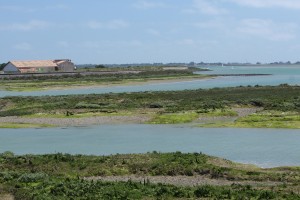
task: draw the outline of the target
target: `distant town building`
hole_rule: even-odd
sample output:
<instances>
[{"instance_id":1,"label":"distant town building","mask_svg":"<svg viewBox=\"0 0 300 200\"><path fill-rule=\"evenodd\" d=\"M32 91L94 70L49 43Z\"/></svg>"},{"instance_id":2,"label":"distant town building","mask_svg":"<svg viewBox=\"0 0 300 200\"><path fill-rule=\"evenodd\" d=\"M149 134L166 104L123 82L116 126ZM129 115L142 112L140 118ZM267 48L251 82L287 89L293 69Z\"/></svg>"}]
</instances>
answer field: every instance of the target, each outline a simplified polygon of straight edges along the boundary
<instances>
[{"instance_id":1,"label":"distant town building","mask_svg":"<svg viewBox=\"0 0 300 200\"><path fill-rule=\"evenodd\" d=\"M75 65L68 59L58 59L56 60L42 60L22 61L9 61L5 67L3 68L4 73L40 73L61 72L73 72L75 68Z\"/></svg>"}]
</instances>

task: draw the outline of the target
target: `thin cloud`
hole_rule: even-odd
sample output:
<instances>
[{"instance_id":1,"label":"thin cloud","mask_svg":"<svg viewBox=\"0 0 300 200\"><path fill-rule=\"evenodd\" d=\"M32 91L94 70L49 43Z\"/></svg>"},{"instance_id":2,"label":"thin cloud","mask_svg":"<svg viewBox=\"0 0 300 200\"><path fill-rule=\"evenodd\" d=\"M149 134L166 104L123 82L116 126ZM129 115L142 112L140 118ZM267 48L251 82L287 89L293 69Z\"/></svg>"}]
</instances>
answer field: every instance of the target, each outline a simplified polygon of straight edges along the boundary
<instances>
[{"instance_id":1,"label":"thin cloud","mask_svg":"<svg viewBox=\"0 0 300 200\"><path fill-rule=\"evenodd\" d=\"M298 0L228 0L228 1L244 6L254 7L259 8L268 8L275 7L291 9L300 9L300 1Z\"/></svg>"},{"instance_id":2,"label":"thin cloud","mask_svg":"<svg viewBox=\"0 0 300 200\"><path fill-rule=\"evenodd\" d=\"M16 23L8 25L0 25L0 30L4 30L21 31L30 31L34 30L47 28L49 25L49 23L44 21L36 20L31 20L31 21L24 23Z\"/></svg>"},{"instance_id":3,"label":"thin cloud","mask_svg":"<svg viewBox=\"0 0 300 200\"><path fill-rule=\"evenodd\" d=\"M114 20L107 22L93 21L89 21L87 24L88 27L92 29L118 29L125 28L129 26L129 23L125 22L127 21L119 20Z\"/></svg>"},{"instance_id":4,"label":"thin cloud","mask_svg":"<svg viewBox=\"0 0 300 200\"><path fill-rule=\"evenodd\" d=\"M161 35L160 31L159 31L155 29L148 29L147 32L148 33L151 35L156 36L160 36Z\"/></svg>"},{"instance_id":5,"label":"thin cloud","mask_svg":"<svg viewBox=\"0 0 300 200\"><path fill-rule=\"evenodd\" d=\"M195 27L205 29L224 29L224 28L229 26L229 24L226 24L224 20L211 20L207 21L203 21L191 24Z\"/></svg>"},{"instance_id":6,"label":"thin cloud","mask_svg":"<svg viewBox=\"0 0 300 200\"><path fill-rule=\"evenodd\" d=\"M220 15L227 14L228 12L227 10L221 7L220 6L219 2L214 0L209 0L211 1L205 0L194 0L192 8L184 9L181 11L184 13L192 14L201 12L200 13L208 15Z\"/></svg>"},{"instance_id":7,"label":"thin cloud","mask_svg":"<svg viewBox=\"0 0 300 200\"><path fill-rule=\"evenodd\" d=\"M32 45L26 42L22 42L24 43L15 44L13 47L13 49L19 50L26 51L32 50Z\"/></svg>"},{"instance_id":8,"label":"thin cloud","mask_svg":"<svg viewBox=\"0 0 300 200\"><path fill-rule=\"evenodd\" d=\"M18 6L12 5L2 5L4 6L0 6L0 11L17 12L33 12L37 10L33 8L31 8Z\"/></svg>"},{"instance_id":9,"label":"thin cloud","mask_svg":"<svg viewBox=\"0 0 300 200\"><path fill-rule=\"evenodd\" d=\"M214 40L208 40L202 41L204 40L199 40L195 39L197 40L191 38L187 38L185 39L179 40L176 42L178 45L189 46L197 46L201 45L199 46L205 45L203 46L208 45L217 45L218 43L218 41Z\"/></svg>"},{"instance_id":10,"label":"thin cloud","mask_svg":"<svg viewBox=\"0 0 300 200\"><path fill-rule=\"evenodd\" d=\"M33 7L24 6L8 5L4 5L0 6L0 11L9 12L21 12L25 13L41 11L48 10L66 10L70 9L70 6L63 4L58 4L56 5L52 5L40 7L37 6Z\"/></svg>"},{"instance_id":11,"label":"thin cloud","mask_svg":"<svg viewBox=\"0 0 300 200\"><path fill-rule=\"evenodd\" d=\"M186 46L196 45L196 42L192 39L182 39L184 40L179 40L177 43L180 45L188 45Z\"/></svg>"},{"instance_id":12,"label":"thin cloud","mask_svg":"<svg viewBox=\"0 0 300 200\"><path fill-rule=\"evenodd\" d=\"M67 48L71 47L70 46L69 42L65 41L60 41L58 43L57 41L57 45L60 47Z\"/></svg>"},{"instance_id":13,"label":"thin cloud","mask_svg":"<svg viewBox=\"0 0 300 200\"><path fill-rule=\"evenodd\" d=\"M142 0L144 1L137 1L137 2L133 4L133 7L140 9L148 9L159 8L167 6L163 3L159 2L148 1Z\"/></svg>"},{"instance_id":14,"label":"thin cloud","mask_svg":"<svg viewBox=\"0 0 300 200\"><path fill-rule=\"evenodd\" d=\"M56 4L58 5L53 5L45 7L46 9L51 10L66 10L70 9L70 6L63 4Z\"/></svg>"},{"instance_id":15,"label":"thin cloud","mask_svg":"<svg viewBox=\"0 0 300 200\"><path fill-rule=\"evenodd\" d=\"M286 41L294 39L296 37L295 32L295 30L297 26L298 25L290 23L288 24L278 24L272 21L273 20L253 19L246 19L241 21L240 25L237 29L238 32L246 35L259 37L262 38L275 41Z\"/></svg>"},{"instance_id":16,"label":"thin cloud","mask_svg":"<svg viewBox=\"0 0 300 200\"><path fill-rule=\"evenodd\" d=\"M87 41L83 42L80 46L85 48L96 49L101 49L111 47L117 47L115 46L123 47L127 47L132 46L136 47L138 46L142 46L143 44L141 41L137 40L128 40L130 41L124 40L105 40L97 41L93 40L95 41Z\"/></svg>"}]
</instances>

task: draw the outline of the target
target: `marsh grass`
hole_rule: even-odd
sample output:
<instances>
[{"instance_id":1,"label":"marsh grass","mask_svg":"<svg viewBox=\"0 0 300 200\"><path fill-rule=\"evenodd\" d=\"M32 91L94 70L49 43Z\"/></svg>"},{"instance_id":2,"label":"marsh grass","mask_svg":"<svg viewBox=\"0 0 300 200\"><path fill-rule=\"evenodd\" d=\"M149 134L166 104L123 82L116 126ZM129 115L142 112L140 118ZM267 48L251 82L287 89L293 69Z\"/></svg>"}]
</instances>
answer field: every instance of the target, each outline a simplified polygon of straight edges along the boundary
<instances>
[{"instance_id":1,"label":"marsh grass","mask_svg":"<svg viewBox=\"0 0 300 200\"><path fill-rule=\"evenodd\" d=\"M43 112L26 115L25 115L21 117L28 118L82 118L97 117L106 116L104 117L115 116L131 116L146 115L151 116L155 114L156 113L152 111L154 110L145 109L141 110L142 109L124 110L111 110L102 109L98 110L91 110L93 111L85 110L82 111L74 110L67 111L70 113L68 116L66 110L62 110L50 113L43 113Z\"/></svg>"},{"instance_id":2,"label":"marsh grass","mask_svg":"<svg viewBox=\"0 0 300 200\"><path fill-rule=\"evenodd\" d=\"M199 117L213 117L226 116L235 117L233 116L238 116L237 112L233 110L232 110L229 108L226 108L222 109L216 109L212 110L214 109L202 110L198 110L197 113L199 113Z\"/></svg>"},{"instance_id":3,"label":"marsh grass","mask_svg":"<svg viewBox=\"0 0 300 200\"><path fill-rule=\"evenodd\" d=\"M202 118L213 119L215 123L205 124L199 125L203 127L256 127L279 128L299 128L300 116L299 118L300 108L299 100L300 86L284 86L246 87L224 88L217 88L206 90L201 89L197 90L147 92L99 94L53 96L27 97L16 96L0 98L0 116L39 117L76 118L80 118L96 116L122 116L144 114L153 119L148 123L159 124L174 124L196 122L200 122ZM245 117L237 117L238 113L231 109L237 106L241 108L254 107L260 110L264 109L264 112L249 115ZM238 119L233 123L216 122L218 117L233 120Z\"/></svg>"},{"instance_id":4,"label":"marsh grass","mask_svg":"<svg viewBox=\"0 0 300 200\"><path fill-rule=\"evenodd\" d=\"M13 128L17 129L26 128L48 128L55 127L54 125L44 124L39 124L23 123L0 123L0 128Z\"/></svg>"},{"instance_id":5,"label":"marsh grass","mask_svg":"<svg viewBox=\"0 0 300 200\"><path fill-rule=\"evenodd\" d=\"M193 112L186 112L184 113L180 113L164 114L158 115L153 118L149 123L154 124L179 124L192 122L197 119L199 115L197 113Z\"/></svg>"},{"instance_id":6,"label":"marsh grass","mask_svg":"<svg viewBox=\"0 0 300 200\"><path fill-rule=\"evenodd\" d=\"M252 114L245 117L238 118L235 122L219 122L203 124L199 125L201 127L225 127L246 128L279 128L296 129L300 129L300 114L297 112L285 112L272 110L270 111L264 111L257 113Z\"/></svg>"}]
</instances>

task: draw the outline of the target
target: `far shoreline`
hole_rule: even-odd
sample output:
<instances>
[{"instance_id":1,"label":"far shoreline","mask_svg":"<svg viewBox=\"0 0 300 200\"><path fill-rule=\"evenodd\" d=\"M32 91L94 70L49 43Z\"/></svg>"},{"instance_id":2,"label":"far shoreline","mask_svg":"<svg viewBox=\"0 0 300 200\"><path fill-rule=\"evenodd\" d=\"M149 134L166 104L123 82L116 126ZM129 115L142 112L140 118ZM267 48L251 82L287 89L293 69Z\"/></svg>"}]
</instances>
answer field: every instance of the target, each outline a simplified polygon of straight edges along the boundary
<instances>
[{"instance_id":1,"label":"far shoreline","mask_svg":"<svg viewBox=\"0 0 300 200\"><path fill-rule=\"evenodd\" d=\"M87 82L83 83L78 83L74 82L74 84L58 86L50 87L49 86L43 87L37 88L39 87L19 88L0 88L1 91L21 92L44 91L57 90L81 89L101 88L105 88L117 86L133 86L140 85L153 84L170 83L174 83L190 81L204 80L217 78L213 75L206 75L200 74L198 75L189 76L171 77L152 78L146 79L125 79L120 81L112 82L90 83Z\"/></svg>"},{"instance_id":2,"label":"far shoreline","mask_svg":"<svg viewBox=\"0 0 300 200\"><path fill-rule=\"evenodd\" d=\"M119 81L113 82L112 81L106 82L99 82L101 83L93 82L83 82L85 83L75 82L68 85L53 86L37 87L17 87L13 85L6 88L4 87L0 88L1 92L2 91L21 92L44 91L59 90L80 89L103 88L118 86L132 86L152 84L175 83L190 81L196 81L201 80L214 79L219 77L240 76L244 77L255 76L270 76L273 74L196 74L191 76L165 77L150 78L132 79L124 79Z\"/></svg>"}]
</instances>

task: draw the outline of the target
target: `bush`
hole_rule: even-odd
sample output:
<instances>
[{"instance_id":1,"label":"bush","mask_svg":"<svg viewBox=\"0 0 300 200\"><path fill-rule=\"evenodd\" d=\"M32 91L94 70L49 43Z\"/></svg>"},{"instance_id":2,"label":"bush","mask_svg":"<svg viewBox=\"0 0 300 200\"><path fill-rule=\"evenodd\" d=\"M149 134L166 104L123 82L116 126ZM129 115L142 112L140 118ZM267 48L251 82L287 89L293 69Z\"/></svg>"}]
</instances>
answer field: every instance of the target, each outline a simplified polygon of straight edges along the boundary
<instances>
[{"instance_id":1,"label":"bush","mask_svg":"<svg viewBox=\"0 0 300 200\"><path fill-rule=\"evenodd\" d=\"M199 187L194 191L194 195L199 198L202 197L210 197L212 192L213 192L213 187L208 185L206 185L204 186Z\"/></svg>"},{"instance_id":2,"label":"bush","mask_svg":"<svg viewBox=\"0 0 300 200\"><path fill-rule=\"evenodd\" d=\"M84 108L87 109L96 109L101 108L101 106L97 104L89 103L87 103L81 102L77 104L76 103L75 108L80 109Z\"/></svg>"},{"instance_id":3,"label":"bush","mask_svg":"<svg viewBox=\"0 0 300 200\"><path fill-rule=\"evenodd\" d=\"M151 103L149 106L149 108L162 108L163 106L159 103Z\"/></svg>"},{"instance_id":4,"label":"bush","mask_svg":"<svg viewBox=\"0 0 300 200\"><path fill-rule=\"evenodd\" d=\"M14 157L14 153L10 151L6 151L2 153L1 152L0 157L7 158L13 158Z\"/></svg>"},{"instance_id":5,"label":"bush","mask_svg":"<svg viewBox=\"0 0 300 200\"><path fill-rule=\"evenodd\" d=\"M44 180L48 178L48 175L42 172L38 172L40 173L26 173L22 175L18 178L18 182L28 183L32 182L36 182Z\"/></svg>"}]
</instances>

